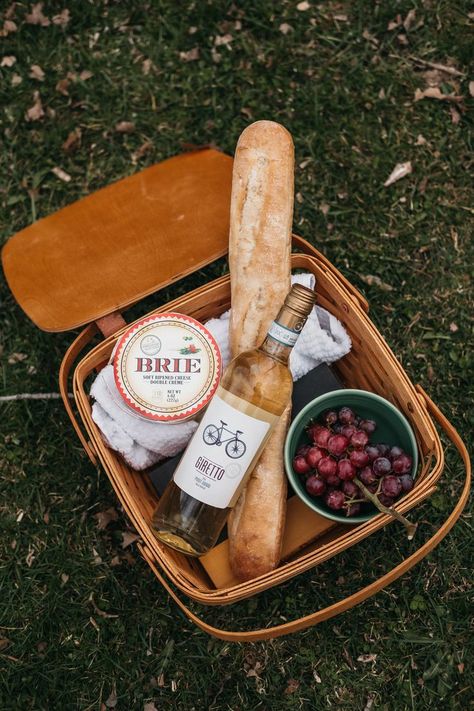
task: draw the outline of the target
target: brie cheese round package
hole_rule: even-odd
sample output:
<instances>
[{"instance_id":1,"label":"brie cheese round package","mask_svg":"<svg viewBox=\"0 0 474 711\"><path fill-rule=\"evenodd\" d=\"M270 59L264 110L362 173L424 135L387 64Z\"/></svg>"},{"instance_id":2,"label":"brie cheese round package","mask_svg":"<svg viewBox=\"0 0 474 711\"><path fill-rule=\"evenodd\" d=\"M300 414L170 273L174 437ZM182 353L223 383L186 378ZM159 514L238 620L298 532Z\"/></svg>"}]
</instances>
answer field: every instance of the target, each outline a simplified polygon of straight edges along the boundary
<instances>
[{"instance_id":1,"label":"brie cheese round package","mask_svg":"<svg viewBox=\"0 0 474 711\"><path fill-rule=\"evenodd\" d=\"M127 405L144 418L151 420L170 423L182 421L196 416L210 401L220 380L222 365L219 348L212 334L201 324L191 317L177 313L162 313L145 318L131 326L119 340L114 357L114 372L117 388Z\"/></svg>"}]
</instances>

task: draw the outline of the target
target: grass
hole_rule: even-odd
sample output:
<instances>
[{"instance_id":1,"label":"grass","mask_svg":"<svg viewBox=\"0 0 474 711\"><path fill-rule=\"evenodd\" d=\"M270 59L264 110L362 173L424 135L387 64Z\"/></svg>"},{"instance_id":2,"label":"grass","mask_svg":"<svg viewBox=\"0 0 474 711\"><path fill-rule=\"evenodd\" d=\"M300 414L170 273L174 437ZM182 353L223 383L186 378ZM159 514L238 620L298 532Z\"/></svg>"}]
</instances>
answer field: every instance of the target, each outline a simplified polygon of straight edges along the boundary
<instances>
[{"instance_id":1,"label":"grass","mask_svg":"<svg viewBox=\"0 0 474 711\"><path fill-rule=\"evenodd\" d=\"M474 425L472 379L472 212L469 65L472 60L472 9L466 1L313 3L303 12L295 3L157 2L69 2L69 24L31 25L24 20L31 7L17 2L11 17L17 28L2 39L2 56L15 56L16 64L1 67L1 239L98 188L182 150L183 143L214 144L231 153L241 131L251 120L270 117L287 125L295 138L297 164L296 230L317 245L370 300L371 314L414 382L421 382L468 442ZM473 701L471 609L472 517L469 511L430 557L386 590L359 607L304 633L267 643L232 645L205 636L182 617L133 548L120 547L127 524L123 514L101 531L94 515L117 505L108 479L88 462L58 401L1 403L2 606L0 707L6 711L73 709L163 710L378 709L389 711L469 708ZM399 527L391 525L353 550L256 599L220 610L200 610L208 620L236 630L294 617L351 593L400 561L410 550ZM42 334L26 319L2 281L1 292L2 394L56 391L59 364L72 334ZM452 446L447 446L447 465L437 493L416 511L421 543L448 514L460 489L462 468ZM426 99L414 103L415 89L425 87L427 68L415 59L454 65L464 76L438 76L442 92L464 95L462 105ZM382 186L396 163L411 160L414 172L389 189ZM415 8L417 17L409 30L387 28L389 22ZM24 120L38 90L45 115L35 122ZM80 130L81 138L74 151L61 148L71 132ZM186 288L220 271L220 265L186 281ZM61 182L50 170L57 165L71 175L70 183ZM65 6L46 2L42 13L51 18ZM133 133L116 132L118 121L134 122ZM198 47L199 59L185 62L180 54ZM44 81L28 76L34 63L44 70ZM368 274L378 276L391 290L367 283ZM66 95L55 88L71 72ZM232 40L216 47L216 36ZM147 142L142 157L132 156Z\"/></svg>"}]
</instances>

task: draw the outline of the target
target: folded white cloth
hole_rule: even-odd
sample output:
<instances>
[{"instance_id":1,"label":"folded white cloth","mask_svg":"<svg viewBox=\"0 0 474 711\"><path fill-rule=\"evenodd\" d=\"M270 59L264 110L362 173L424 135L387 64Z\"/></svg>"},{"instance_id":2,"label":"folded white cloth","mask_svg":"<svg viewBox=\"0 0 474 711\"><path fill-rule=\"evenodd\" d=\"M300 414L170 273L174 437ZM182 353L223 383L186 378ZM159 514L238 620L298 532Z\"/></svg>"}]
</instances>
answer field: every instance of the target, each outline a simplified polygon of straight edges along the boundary
<instances>
[{"instance_id":1,"label":"folded white cloth","mask_svg":"<svg viewBox=\"0 0 474 711\"><path fill-rule=\"evenodd\" d=\"M116 387L113 372L113 365L110 363L100 371L91 387L91 395L95 400L92 410L92 416L101 431L105 441L109 447L119 452L132 467L137 470L145 469L161 459L172 456L183 450L197 427L197 421L191 420L176 424L164 424L146 420L127 407ZM321 363L331 363L346 355L351 347L350 338L341 323L331 314L317 305L312 311L291 354L289 364L293 376L293 380L297 380ZM224 369L230 361L229 330L230 310L218 317L209 321L205 324L215 338L221 351ZM292 283L298 283L314 289L315 279L313 275L305 273L292 275Z\"/></svg>"}]
</instances>

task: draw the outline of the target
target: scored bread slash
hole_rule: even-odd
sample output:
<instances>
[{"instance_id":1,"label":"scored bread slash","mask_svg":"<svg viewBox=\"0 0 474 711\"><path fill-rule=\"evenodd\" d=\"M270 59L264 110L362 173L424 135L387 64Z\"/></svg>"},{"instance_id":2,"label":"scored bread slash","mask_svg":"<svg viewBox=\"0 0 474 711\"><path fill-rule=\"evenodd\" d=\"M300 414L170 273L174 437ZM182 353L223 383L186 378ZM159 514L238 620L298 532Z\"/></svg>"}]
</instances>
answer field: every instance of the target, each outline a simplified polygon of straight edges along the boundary
<instances>
[{"instance_id":1,"label":"scored bread slash","mask_svg":"<svg viewBox=\"0 0 474 711\"><path fill-rule=\"evenodd\" d=\"M191 317L177 313L165 313L146 318L134 324L120 339L114 357L114 375L118 391L127 405L145 419L169 423L180 422L195 416L206 406L214 394L221 376L222 365L220 350L212 334L201 324Z\"/></svg>"}]
</instances>

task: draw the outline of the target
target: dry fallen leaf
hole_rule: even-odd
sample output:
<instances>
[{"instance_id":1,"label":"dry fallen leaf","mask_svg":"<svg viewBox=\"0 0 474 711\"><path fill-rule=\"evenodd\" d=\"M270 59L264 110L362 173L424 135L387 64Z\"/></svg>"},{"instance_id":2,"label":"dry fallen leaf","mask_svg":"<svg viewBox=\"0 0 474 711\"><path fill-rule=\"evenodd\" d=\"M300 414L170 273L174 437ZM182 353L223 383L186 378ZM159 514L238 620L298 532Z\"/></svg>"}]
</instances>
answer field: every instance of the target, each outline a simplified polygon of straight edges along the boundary
<instances>
[{"instance_id":1,"label":"dry fallen leaf","mask_svg":"<svg viewBox=\"0 0 474 711\"><path fill-rule=\"evenodd\" d=\"M69 575L65 573L62 573L61 576L62 585L64 586L68 581L69 579Z\"/></svg>"},{"instance_id":2,"label":"dry fallen leaf","mask_svg":"<svg viewBox=\"0 0 474 711\"><path fill-rule=\"evenodd\" d=\"M300 11L307 11L310 7L310 3L306 1L308 0L303 0L303 1L298 3L296 7L297 10Z\"/></svg>"},{"instance_id":3,"label":"dry fallen leaf","mask_svg":"<svg viewBox=\"0 0 474 711\"><path fill-rule=\"evenodd\" d=\"M49 19L42 13L43 3L41 2L34 5L31 10L31 13L26 15L25 20L26 24L39 25L45 27L50 25L51 23Z\"/></svg>"},{"instance_id":4,"label":"dry fallen leaf","mask_svg":"<svg viewBox=\"0 0 474 711\"><path fill-rule=\"evenodd\" d=\"M470 81L468 87L470 96L473 97L474 97L474 81Z\"/></svg>"},{"instance_id":5,"label":"dry fallen leaf","mask_svg":"<svg viewBox=\"0 0 474 711\"><path fill-rule=\"evenodd\" d=\"M226 34L221 36L217 35L214 40L215 47L216 46L228 46L233 40L233 36L229 34Z\"/></svg>"},{"instance_id":6,"label":"dry fallen leaf","mask_svg":"<svg viewBox=\"0 0 474 711\"><path fill-rule=\"evenodd\" d=\"M377 657L377 654L370 653L372 654L364 654L360 655L357 659L357 661L364 663L368 663L375 662Z\"/></svg>"},{"instance_id":7,"label":"dry fallen leaf","mask_svg":"<svg viewBox=\"0 0 474 711\"><path fill-rule=\"evenodd\" d=\"M0 32L0 37L7 37L9 34L17 31L17 27L16 23L10 20L5 20L3 25L3 29Z\"/></svg>"},{"instance_id":8,"label":"dry fallen leaf","mask_svg":"<svg viewBox=\"0 0 474 711\"><path fill-rule=\"evenodd\" d=\"M27 121L35 121L41 119L44 115L44 111L43 109L40 95L38 91L35 91L33 96L34 100L34 104L27 110L25 117Z\"/></svg>"},{"instance_id":9,"label":"dry fallen leaf","mask_svg":"<svg viewBox=\"0 0 474 711\"><path fill-rule=\"evenodd\" d=\"M1 61L0 63L0 67L12 67L16 62L17 61L15 56L11 55L7 56L4 56Z\"/></svg>"},{"instance_id":10,"label":"dry fallen leaf","mask_svg":"<svg viewBox=\"0 0 474 711\"><path fill-rule=\"evenodd\" d=\"M93 518L95 519L98 530L104 530L112 522L118 520L118 514L115 508L111 507L99 513L94 514Z\"/></svg>"},{"instance_id":11,"label":"dry fallen leaf","mask_svg":"<svg viewBox=\"0 0 474 711\"><path fill-rule=\"evenodd\" d=\"M396 18L396 19L390 21L387 26L387 31L391 31L401 26L402 22L402 18L400 14L398 14Z\"/></svg>"},{"instance_id":12,"label":"dry fallen leaf","mask_svg":"<svg viewBox=\"0 0 474 711\"><path fill-rule=\"evenodd\" d=\"M397 37L397 41L400 45L404 46L408 46L409 45L409 41L406 35L404 34L399 34Z\"/></svg>"},{"instance_id":13,"label":"dry fallen leaf","mask_svg":"<svg viewBox=\"0 0 474 711\"><path fill-rule=\"evenodd\" d=\"M8 361L9 364L13 364L24 361L24 360L28 358L27 354L15 352L9 356Z\"/></svg>"},{"instance_id":14,"label":"dry fallen leaf","mask_svg":"<svg viewBox=\"0 0 474 711\"><path fill-rule=\"evenodd\" d=\"M451 119L452 124L456 125L459 124L459 123L461 119L461 115L454 105L450 105L449 108Z\"/></svg>"},{"instance_id":15,"label":"dry fallen leaf","mask_svg":"<svg viewBox=\"0 0 474 711\"><path fill-rule=\"evenodd\" d=\"M241 113L247 118L250 120L253 120L253 113L251 109L247 107L242 107L241 109Z\"/></svg>"},{"instance_id":16,"label":"dry fallen leaf","mask_svg":"<svg viewBox=\"0 0 474 711\"><path fill-rule=\"evenodd\" d=\"M387 187L398 181L404 177L412 172L412 165L410 160L406 162L397 164L387 179L384 183L384 186Z\"/></svg>"},{"instance_id":17,"label":"dry fallen leaf","mask_svg":"<svg viewBox=\"0 0 474 711\"><path fill-rule=\"evenodd\" d=\"M287 695L295 693L298 689L300 685L300 681L299 683L296 679L290 679L288 680L287 685L283 693Z\"/></svg>"},{"instance_id":18,"label":"dry fallen leaf","mask_svg":"<svg viewBox=\"0 0 474 711\"><path fill-rule=\"evenodd\" d=\"M66 172L62 169L57 166L53 168L52 167L51 172L62 181L68 183L72 180L71 176Z\"/></svg>"},{"instance_id":19,"label":"dry fallen leaf","mask_svg":"<svg viewBox=\"0 0 474 711\"><path fill-rule=\"evenodd\" d=\"M405 30L408 31L412 26L416 19L416 11L415 9L411 9L406 16L402 23Z\"/></svg>"},{"instance_id":20,"label":"dry fallen leaf","mask_svg":"<svg viewBox=\"0 0 474 711\"><path fill-rule=\"evenodd\" d=\"M122 547L123 549L127 547L135 542L141 538L138 534L128 531L124 531L123 533L122 531Z\"/></svg>"},{"instance_id":21,"label":"dry fallen leaf","mask_svg":"<svg viewBox=\"0 0 474 711\"><path fill-rule=\"evenodd\" d=\"M109 696L106 700L104 705L108 708L115 708L117 704L118 700L116 692L116 688L115 683L113 681L112 690Z\"/></svg>"},{"instance_id":22,"label":"dry fallen leaf","mask_svg":"<svg viewBox=\"0 0 474 711\"><path fill-rule=\"evenodd\" d=\"M415 143L415 145L425 145L427 144L427 140L426 139L422 134L418 134L417 139Z\"/></svg>"},{"instance_id":23,"label":"dry fallen leaf","mask_svg":"<svg viewBox=\"0 0 474 711\"><path fill-rule=\"evenodd\" d=\"M7 638L1 637L0 640L0 651L2 651L6 649L9 645L10 644L10 640Z\"/></svg>"},{"instance_id":24,"label":"dry fallen leaf","mask_svg":"<svg viewBox=\"0 0 474 711\"><path fill-rule=\"evenodd\" d=\"M149 702L144 705L143 711L159 711L153 702Z\"/></svg>"},{"instance_id":25,"label":"dry fallen leaf","mask_svg":"<svg viewBox=\"0 0 474 711\"><path fill-rule=\"evenodd\" d=\"M67 138L62 145L62 150L67 153L74 151L80 144L82 134L80 128L77 128L70 132Z\"/></svg>"},{"instance_id":26,"label":"dry fallen leaf","mask_svg":"<svg viewBox=\"0 0 474 711\"><path fill-rule=\"evenodd\" d=\"M84 70L80 72L79 76L79 80L83 81L87 81L89 79L93 77L93 73L89 70Z\"/></svg>"},{"instance_id":27,"label":"dry fallen leaf","mask_svg":"<svg viewBox=\"0 0 474 711\"><path fill-rule=\"evenodd\" d=\"M217 51L215 47L212 47L211 50L211 55L213 62L217 64L218 62L219 64L222 59L222 55Z\"/></svg>"},{"instance_id":28,"label":"dry fallen leaf","mask_svg":"<svg viewBox=\"0 0 474 711\"><path fill-rule=\"evenodd\" d=\"M145 76L149 74L153 65L152 60L148 58L143 61L142 66L142 72Z\"/></svg>"},{"instance_id":29,"label":"dry fallen leaf","mask_svg":"<svg viewBox=\"0 0 474 711\"><path fill-rule=\"evenodd\" d=\"M45 75L44 71L42 69L39 65L34 64L30 66L30 70L29 77L35 79L39 81L44 81Z\"/></svg>"},{"instance_id":30,"label":"dry fallen leaf","mask_svg":"<svg viewBox=\"0 0 474 711\"><path fill-rule=\"evenodd\" d=\"M292 26L287 23L282 23L281 25L280 23L279 30L280 32L285 35L289 33L289 32L293 30Z\"/></svg>"},{"instance_id":31,"label":"dry fallen leaf","mask_svg":"<svg viewBox=\"0 0 474 711\"><path fill-rule=\"evenodd\" d=\"M69 85L70 82L68 78L65 78L58 81L55 88L60 93L65 96L69 95L68 89Z\"/></svg>"},{"instance_id":32,"label":"dry fallen leaf","mask_svg":"<svg viewBox=\"0 0 474 711\"><path fill-rule=\"evenodd\" d=\"M133 122L127 121L121 121L116 124L115 129L118 133L133 133L135 129L135 125Z\"/></svg>"},{"instance_id":33,"label":"dry fallen leaf","mask_svg":"<svg viewBox=\"0 0 474 711\"><path fill-rule=\"evenodd\" d=\"M460 103L463 99L462 95L447 94L443 94L438 87L432 86L434 87L429 87L424 90L416 89L414 99L415 102L419 101L425 98L429 98L439 100L455 102Z\"/></svg>"},{"instance_id":34,"label":"dry fallen leaf","mask_svg":"<svg viewBox=\"0 0 474 711\"><path fill-rule=\"evenodd\" d=\"M392 291L394 287L382 281L377 275L359 275L362 281L370 286L374 285L378 287L383 291Z\"/></svg>"},{"instance_id":35,"label":"dry fallen leaf","mask_svg":"<svg viewBox=\"0 0 474 711\"><path fill-rule=\"evenodd\" d=\"M186 62L194 61L199 59L199 55L200 55L198 47L194 47L194 48L186 52L180 52L179 55L180 60Z\"/></svg>"},{"instance_id":36,"label":"dry fallen leaf","mask_svg":"<svg viewBox=\"0 0 474 711\"><path fill-rule=\"evenodd\" d=\"M449 330L454 333L458 331L459 329L459 328L457 324L453 322L451 322L449 326Z\"/></svg>"},{"instance_id":37,"label":"dry fallen leaf","mask_svg":"<svg viewBox=\"0 0 474 711\"><path fill-rule=\"evenodd\" d=\"M348 16L345 14L339 13L341 14L336 14L332 17L335 21L344 22L348 22Z\"/></svg>"},{"instance_id":38,"label":"dry fallen leaf","mask_svg":"<svg viewBox=\"0 0 474 711\"><path fill-rule=\"evenodd\" d=\"M67 8L62 10L59 14L55 15L52 20L54 25L62 26L66 26L69 22L71 18L69 8L68 10Z\"/></svg>"}]
</instances>

